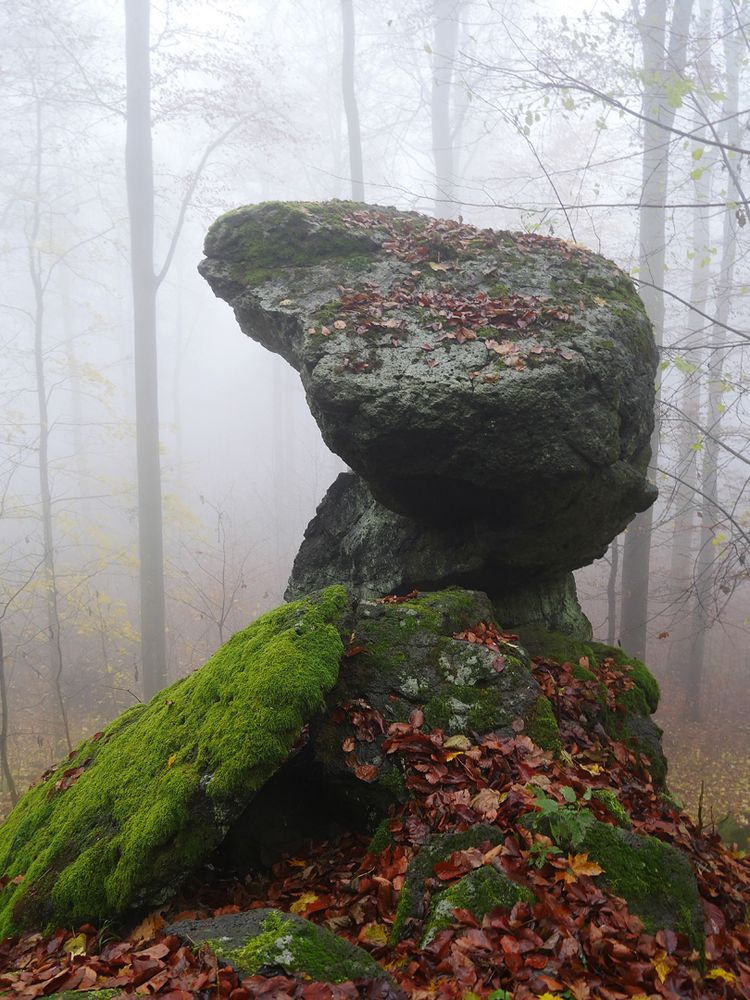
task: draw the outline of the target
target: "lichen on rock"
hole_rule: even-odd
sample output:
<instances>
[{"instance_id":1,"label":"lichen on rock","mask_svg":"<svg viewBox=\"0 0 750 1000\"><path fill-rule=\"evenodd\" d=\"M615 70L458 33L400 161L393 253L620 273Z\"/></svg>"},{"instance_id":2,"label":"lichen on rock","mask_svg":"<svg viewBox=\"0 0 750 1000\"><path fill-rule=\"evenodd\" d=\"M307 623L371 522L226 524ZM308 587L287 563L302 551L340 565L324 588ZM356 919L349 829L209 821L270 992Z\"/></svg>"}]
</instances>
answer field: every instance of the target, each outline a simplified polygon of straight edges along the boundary
<instances>
[{"instance_id":1,"label":"lichen on rock","mask_svg":"<svg viewBox=\"0 0 750 1000\"><path fill-rule=\"evenodd\" d=\"M484 916L496 909L510 910L519 900L533 905L535 897L531 890L514 882L507 876L489 865L484 865L468 873L452 885L432 898L422 938L422 947L427 946L440 931L452 925L454 909L465 909L480 923Z\"/></svg>"},{"instance_id":2,"label":"lichen on rock","mask_svg":"<svg viewBox=\"0 0 750 1000\"><path fill-rule=\"evenodd\" d=\"M300 975L319 982L340 983L349 980L389 980L388 973L367 952L309 921L294 914L270 909L257 909L210 919L180 921L167 928L168 933L175 934L194 946L208 945L222 964L230 965L243 976L253 976L265 967L282 970L289 974Z\"/></svg>"},{"instance_id":3,"label":"lichen on rock","mask_svg":"<svg viewBox=\"0 0 750 1000\"><path fill-rule=\"evenodd\" d=\"M656 492L646 479L652 423L656 352L648 318L629 278L612 263L578 246L534 235L491 231L387 208L332 202L267 204L240 209L219 219L208 233L201 270L217 294L231 303L244 332L286 359L299 371L311 408L327 444L365 480L375 499L390 511L439 526L459 521L487 540L488 558L512 572L517 583L549 579L592 561L637 512L652 504ZM457 563L451 583L464 583Z\"/></svg>"}]
</instances>

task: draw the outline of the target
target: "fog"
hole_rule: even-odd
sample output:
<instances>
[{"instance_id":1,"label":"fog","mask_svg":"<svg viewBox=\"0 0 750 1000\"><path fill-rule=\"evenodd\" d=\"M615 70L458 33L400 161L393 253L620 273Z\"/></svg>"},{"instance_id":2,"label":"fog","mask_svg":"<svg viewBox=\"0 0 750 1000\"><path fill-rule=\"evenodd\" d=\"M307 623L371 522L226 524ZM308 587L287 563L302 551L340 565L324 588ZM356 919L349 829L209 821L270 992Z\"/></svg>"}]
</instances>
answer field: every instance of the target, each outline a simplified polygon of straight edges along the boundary
<instances>
[{"instance_id":1,"label":"fog","mask_svg":"<svg viewBox=\"0 0 750 1000\"><path fill-rule=\"evenodd\" d=\"M644 655L665 689L660 713L676 791L705 818L750 824L750 593L746 558L750 540L748 418L748 228L742 170L748 154L748 5L717 0L648 5L666 17L666 33L615 0L511 4L498 0L354 0L353 93L361 131L362 177L353 176L356 148L343 68L342 4L337 0L128 1L130 17L150 15L150 89L127 72L125 6L89 1L2 0L3 90L0 441L0 587L3 807L43 769L144 694L139 581L133 278L143 261L130 243L146 189L136 191L126 149L139 86L148 103L153 151L153 224L160 459L166 605L165 676L170 682L197 668L231 633L280 601L306 525L343 463L324 446L294 370L247 337L196 271L207 226L224 211L260 201L350 198L362 184L366 201L455 218L483 227L526 230L578 242L613 259L636 280L662 340L659 441L653 476L660 490L638 586L648 606L634 610L621 575L626 537L619 538L605 560L577 572L579 596L597 637ZM654 31L663 54L657 106L648 103Z\"/></svg>"}]
</instances>

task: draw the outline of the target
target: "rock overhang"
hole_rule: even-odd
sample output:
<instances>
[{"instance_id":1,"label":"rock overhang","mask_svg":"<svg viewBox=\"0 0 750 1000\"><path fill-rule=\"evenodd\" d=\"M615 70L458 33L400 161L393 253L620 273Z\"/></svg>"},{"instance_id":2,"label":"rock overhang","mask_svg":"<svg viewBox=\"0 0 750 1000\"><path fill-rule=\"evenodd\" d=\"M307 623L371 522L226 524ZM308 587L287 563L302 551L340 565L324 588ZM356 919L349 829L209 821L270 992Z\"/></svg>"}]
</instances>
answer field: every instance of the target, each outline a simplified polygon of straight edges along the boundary
<instances>
[{"instance_id":1,"label":"rock overhang","mask_svg":"<svg viewBox=\"0 0 750 1000\"><path fill-rule=\"evenodd\" d=\"M493 560L531 579L575 569L602 554L610 540L655 499L656 490L647 479L657 356L649 321L629 277L606 258L564 241L531 234L481 230L458 222L348 202L272 203L240 209L219 219L209 231L201 271L218 294L232 304L244 332L287 359L299 372L310 406L327 444L366 481L375 499L389 511L434 525L471 521L476 532L503 536Z\"/></svg>"}]
</instances>

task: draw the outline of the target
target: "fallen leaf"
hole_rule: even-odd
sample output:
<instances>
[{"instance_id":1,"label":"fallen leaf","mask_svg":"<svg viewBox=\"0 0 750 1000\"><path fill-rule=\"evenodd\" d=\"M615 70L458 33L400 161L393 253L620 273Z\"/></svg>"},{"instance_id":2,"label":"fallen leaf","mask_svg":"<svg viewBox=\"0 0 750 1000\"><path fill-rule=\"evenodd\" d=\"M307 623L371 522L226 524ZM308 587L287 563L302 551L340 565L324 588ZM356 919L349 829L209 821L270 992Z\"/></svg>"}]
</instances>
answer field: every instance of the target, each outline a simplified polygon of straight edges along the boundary
<instances>
[{"instance_id":1,"label":"fallen leaf","mask_svg":"<svg viewBox=\"0 0 750 1000\"><path fill-rule=\"evenodd\" d=\"M732 973L722 968L718 967L708 972L705 977L706 979L715 980L721 980L730 983L736 982L736 976Z\"/></svg>"},{"instance_id":2,"label":"fallen leaf","mask_svg":"<svg viewBox=\"0 0 750 1000\"><path fill-rule=\"evenodd\" d=\"M449 750L455 749L464 751L470 749L472 745L471 741L466 736L459 734L447 738L443 745L444 749Z\"/></svg>"},{"instance_id":3,"label":"fallen leaf","mask_svg":"<svg viewBox=\"0 0 750 1000\"><path fill-rule=\"evenodd\" d=\"M660 951L651 961L660 982L664 983L670 973L677 965L676 961L664 951Z\"/></svg>"},{"instance_id":4,"label":"fallen leaf","mask_svg":"<svg viewBox=\"0 0 750 1000\"><path fill-rule=\"evenodd\" d=\"M298 915L304 913L310 905L315 903L320 898L317 894L310 892L306 892L301 895L289 908L291 912Z\"/></svg>"},{"instance_id":5,"label":"fallen leaf","mask_svg":"<svg viewBox=\"0 0 750 1000\"><path fill-rule=\"evenodd\" d=\"M73 956L85 955L87 948L87 940L85 934L81 934L70 938L63 944L63 950Z\"/></svg>"}]
</instances>

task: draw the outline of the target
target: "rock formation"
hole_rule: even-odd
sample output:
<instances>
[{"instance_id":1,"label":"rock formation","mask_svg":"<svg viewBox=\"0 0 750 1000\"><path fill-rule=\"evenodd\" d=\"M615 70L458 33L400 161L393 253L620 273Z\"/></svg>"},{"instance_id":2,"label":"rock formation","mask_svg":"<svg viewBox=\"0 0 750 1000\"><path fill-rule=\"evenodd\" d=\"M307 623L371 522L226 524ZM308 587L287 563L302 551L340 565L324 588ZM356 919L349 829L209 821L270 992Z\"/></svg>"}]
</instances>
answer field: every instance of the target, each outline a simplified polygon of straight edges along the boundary
<instances>
[{"instance_id":1,"label":"rock formation","mask_svg":"<svg viewBox=\"0 0 750 1000\"><path fill-rule=\"evenodd\" d=\"M626 276L600 257L560 241L488 231L389 210L334 203L259 206L228 214L211 227L202 269L216 291L231 302L244 330L297 367L325 439L355 469L335 481L306 534L288 586L291 602L263 616L224 645L200 670L126 713L80 747L24 795L0 830L0 933L67 924L123 923L168 900L192 871L241 873L242 894L255 893L246 912L176 920L156 946L133 955L134 988L183 997L178 974L192 950L235 968L236 994L225 974L218 991L233 996L515 998L655 995L692 998L728 996L724 984L750 989L750 966L738 956L749 943L750 870L695 827L668 795L660 731L651 718L660 693L645 665L593 640L576 600L571 570L593 559L655 492L646 480L655 354L648 322ZM43 966L37 996L68 980ZM0 983L24 989L30 960L21 940L23 970ZM88 982L129 949L95 957Z\"/></svg>"},{"instance_id":2,"label":"rock formation","mask_svg":"<svg viewBox=\"0 0 750 1000\"><path fill-rule=\"evenodd\" d=\"M274 203L241 209L221 217L208 233L201 271L217 294L231 303L243 331L296 367L326 443L362 478L339 479L321 505L295 565L289 595L338 581L368 595L404 588L462 583L500 595L525 587L560 592L567 573L603 554L610 540L656 497L646 475L652 426L656 353L649 323L629 278L609 261L578 246L534 235L497 232L387 209L334 201L326 204ZM336 547L328 565L321 556L332 539Z\"/></svg>"}]
</instances>

